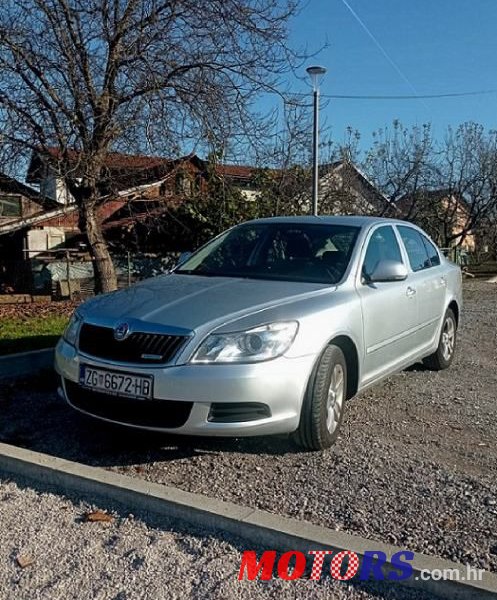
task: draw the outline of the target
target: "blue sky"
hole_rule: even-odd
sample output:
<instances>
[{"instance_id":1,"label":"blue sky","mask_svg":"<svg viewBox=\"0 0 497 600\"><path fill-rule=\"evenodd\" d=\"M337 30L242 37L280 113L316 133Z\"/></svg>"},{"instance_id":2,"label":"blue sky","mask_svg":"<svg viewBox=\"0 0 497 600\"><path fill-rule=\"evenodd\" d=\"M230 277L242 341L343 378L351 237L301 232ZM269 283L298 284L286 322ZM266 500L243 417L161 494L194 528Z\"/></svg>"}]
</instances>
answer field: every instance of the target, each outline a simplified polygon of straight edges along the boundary
<instances>
[{"instance_id":1,"label":"blue sky","mask_svg":"<svg viewBox=\"0 0 497 600\"><path fill-rule=\"evenodd\" d=\"M347 0L410 82L419 95L497 89L497 0ZM308 0L300 14L291 22L291 43L298 48L306 44L309 50L315 50L325 43L329 46L308 62L327 66L328 72L321 85L321 94L413 95L412 89L389 62L350 13L342 0ZM370 140L371 132L387 125L397 118L407 125L432 122L436 136L442 135L445 127L471 120L481 123L488 128L497 128L497 94L473 97L403 101L377 101L331 100L323 110L323 117L335 140L343 139L345 129L349 125L361 131L366 146ZM289 88L300 92L309 90L302 81L289 81Z\"/></svg>"}]
</instances>

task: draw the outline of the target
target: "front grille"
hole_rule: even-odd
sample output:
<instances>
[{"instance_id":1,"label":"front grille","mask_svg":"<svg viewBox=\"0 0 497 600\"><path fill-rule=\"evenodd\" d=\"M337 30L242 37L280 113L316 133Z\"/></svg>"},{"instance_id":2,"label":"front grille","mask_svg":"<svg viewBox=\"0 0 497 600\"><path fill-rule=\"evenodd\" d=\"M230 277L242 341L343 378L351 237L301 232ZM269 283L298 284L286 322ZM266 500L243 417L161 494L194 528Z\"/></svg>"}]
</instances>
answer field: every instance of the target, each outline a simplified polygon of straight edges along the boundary
<instances>
[{"instance_id":1,"label":"front grille","mask_svg":"<svg viewBox=\"0 0 497 600\"><path fill-rule=\"evenodd\" d=\"M68 380L64 380L67 396L71 405L92 415L121 423L139 426L171 429L180 427L186 423L194 402L184 402L168 400L140 400L110 395L85 389L77 384Z\"/></svg>"},{"instance_id":2,"label":"front grille","mask_svg":"<svg viewBox=\"0 0 497 600\"><path fill-rule=\"evenodd\" d=\"M119 341L114 338L114 330L111 328L84 323L81 328L79 339L79 348L81 352L96 357L125 363L146 364L159 364L169 362L188 338L183 336L149 333L133 332L126 339Z\"/></svg>"},{"instance_id":3,"label":"front grille","mask_svg":"<svg viewBox=\"0 0 497 600\"><path fill-rule=\"evenodd\" d=\"M236 403L212 403L210 409L207 421L214 422L233 423L251 421L267 418L271 416L271 412L269 406L261 403L249 402L240 402Z\"/></svg>"}]
</instances>

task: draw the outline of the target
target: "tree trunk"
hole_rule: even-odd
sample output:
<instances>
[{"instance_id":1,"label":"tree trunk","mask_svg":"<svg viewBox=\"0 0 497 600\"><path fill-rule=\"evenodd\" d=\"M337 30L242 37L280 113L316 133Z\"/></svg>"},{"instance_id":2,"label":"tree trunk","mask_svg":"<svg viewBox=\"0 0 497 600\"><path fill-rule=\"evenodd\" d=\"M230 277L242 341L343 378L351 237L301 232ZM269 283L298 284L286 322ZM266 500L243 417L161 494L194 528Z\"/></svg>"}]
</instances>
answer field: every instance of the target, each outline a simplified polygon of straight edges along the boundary
<instances>
[{"instance_id":1,"label":"tree trunk","mask_svg":"<svg viewBox=\"0 0 497 600\"><path fill-rule=\"evenodd\" d=\"M90 252L93 258L93 262L95 281L95 293L105 293L113 291L117 289L117 279L113 262L103 235L100 221L97 213L96 206L92 203L84 202L80 210L80 229L86 233L88 240Z\"/></svg>"}]
</instances>

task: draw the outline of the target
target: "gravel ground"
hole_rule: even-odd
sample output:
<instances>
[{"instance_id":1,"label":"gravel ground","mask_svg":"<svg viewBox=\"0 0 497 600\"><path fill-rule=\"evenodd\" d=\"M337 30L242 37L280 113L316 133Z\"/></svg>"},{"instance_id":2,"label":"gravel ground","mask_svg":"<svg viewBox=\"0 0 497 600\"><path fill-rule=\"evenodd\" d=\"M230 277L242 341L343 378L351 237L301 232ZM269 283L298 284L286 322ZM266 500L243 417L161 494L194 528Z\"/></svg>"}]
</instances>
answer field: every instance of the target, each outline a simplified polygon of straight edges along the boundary
<instances>
[{"instance_id":1,"label":"gravel ground","mask_svg":"<svg viewBox=\"0 0 497 600\"><path fill-rule=\"evenodd\" d=\"M217 598L291 599L380 600L431 600L430 596L396 587L385 588L371 582L357 587L327 579L318 582L303 580L286 582L278 579L268 582L237 580L242 547L238 540L205 535L201 531L181 533L167 528L153 528L131 515L123 516L114 513L113 522L87 522L85 515L96 508L61 497L20 488L12 482L0 481L0 599L5 600L80 600L85 598L96 600L212 599ZM31 559L32 564L21 569L17 559Z\"/></svg>"},{"instance_id":2,"label":"gravel ground","mask_svg":"<svg viewBox=\"0 0 497 600\"><path fill-rule=\"evenodd\" d=\"M402 546L497 572L497 316L497 286L478 281L465 283L465 310L456 361L449 370L435 374L419 366L400 373L352 401L340 439L335 447L322 453L302 453L285 437L229 440L188 438L144 434L109 427L75 414L55 397L53 378L4 387L0 410L4 417L0 423L0 439L52 454L189 490Z\"/></svg>"}]
</instances>

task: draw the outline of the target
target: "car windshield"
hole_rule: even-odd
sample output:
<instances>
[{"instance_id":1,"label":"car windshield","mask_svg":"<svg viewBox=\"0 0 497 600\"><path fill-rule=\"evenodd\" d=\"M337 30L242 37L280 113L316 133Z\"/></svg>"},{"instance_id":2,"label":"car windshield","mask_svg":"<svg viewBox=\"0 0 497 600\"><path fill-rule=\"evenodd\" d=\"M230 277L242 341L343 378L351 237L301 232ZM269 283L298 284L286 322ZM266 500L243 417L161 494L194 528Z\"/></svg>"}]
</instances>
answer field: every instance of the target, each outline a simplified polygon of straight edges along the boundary
<instances>
[{"instance_id":1,"label":"car windshield","mask_svg":"<svg viewBox=\"0 0 497 600\"><path fill-rule=\"evenodd\" d=\"M236 227L220 235L198 251L177 269L174 273L208 276L238 277L334 284L342 279L349 263L359 231L359 227L330 224L253 223Z\"/></svg>"}]
</instances>

